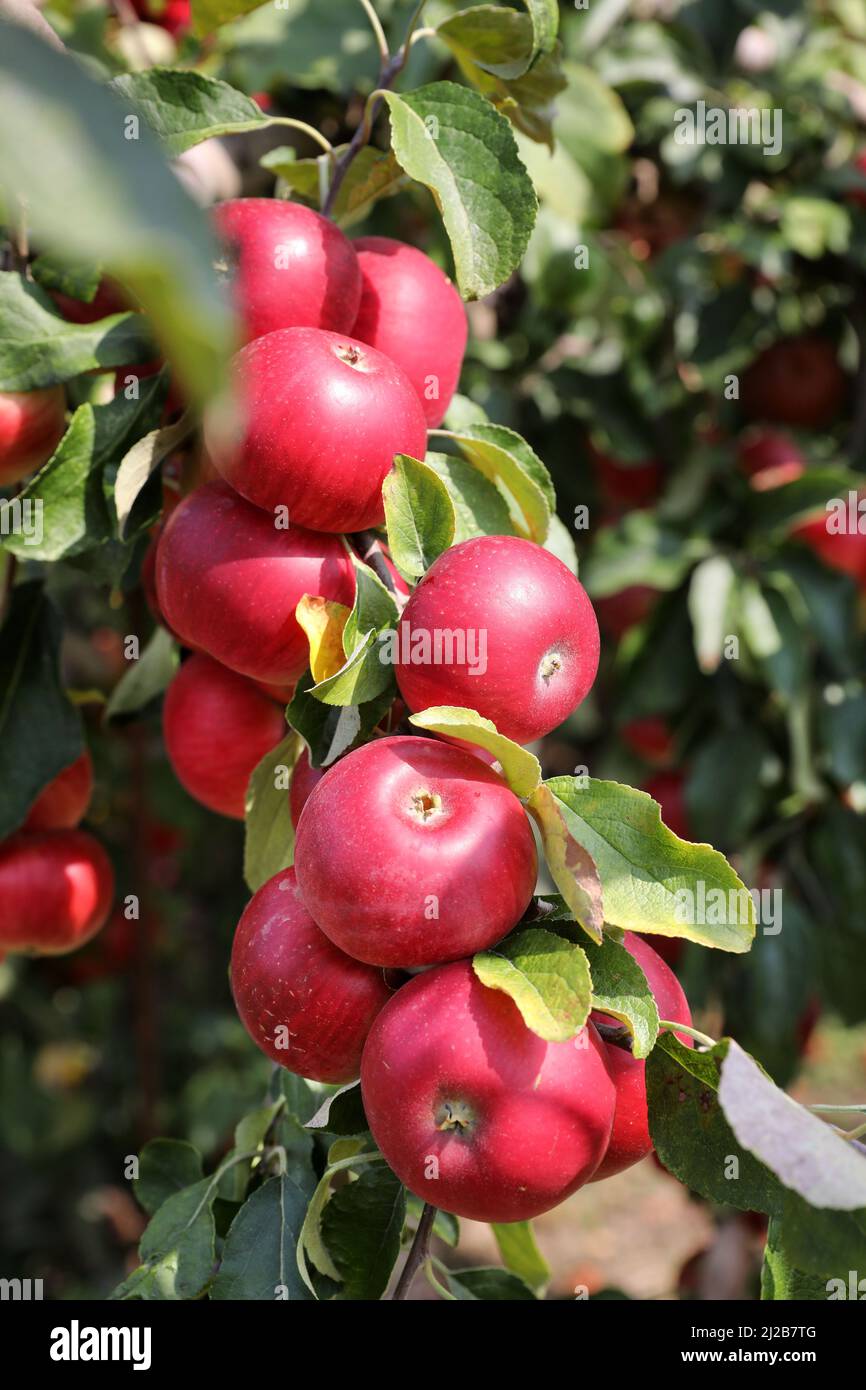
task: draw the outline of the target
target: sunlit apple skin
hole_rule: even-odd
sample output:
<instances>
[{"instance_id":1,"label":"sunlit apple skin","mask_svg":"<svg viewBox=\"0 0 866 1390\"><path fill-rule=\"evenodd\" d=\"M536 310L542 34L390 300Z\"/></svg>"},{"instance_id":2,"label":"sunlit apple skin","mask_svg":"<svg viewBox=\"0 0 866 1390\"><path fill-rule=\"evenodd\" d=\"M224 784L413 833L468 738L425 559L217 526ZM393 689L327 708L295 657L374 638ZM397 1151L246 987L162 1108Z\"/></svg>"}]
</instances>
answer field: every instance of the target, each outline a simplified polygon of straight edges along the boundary
<instances>
[{"instance_id":1,"label":"sunlit apple skin","mask_svg":"<svg viewBox=\"0 0 866 1390\"><path fill-rule=\"evenodd\" d=\"M832 533L827 529L827 514L823 510L819 515L800 523L791 530L791 537L805 545L829 567L850 576L862 587L866 587L866 535L856 531Z\"/></svg>"},{"instance_id":2,"label":"sunlit apple skin","mask_svg":"<svg viewBox=\"0 0 866 1390\"><path fill-rule=\"evenodd\" d=\"M382 970L353 960L329 941L306 911L292 868L272 877L252 898L238 923L231 955L231 986L239 1016L253 1041L265 1054L291 1072L313 1080L334 1083L354 1081L359 1076L362 1050L374 1019L393 993Z\"/></svg>"},{"instance_id":3,"label":"sunlit apple skin","mask_svg":"<svg viewBox=\"0 0 866 1390\"><path fill-rule=\"evenodd\" d=\"M585 698L596 676L599 658L599 631L593 608L581 584L559 559L531 541L506 536L491 536L468 540L449 549L437 559L411 595L401 622L399 656L412 652L412 633L419 630L431 633L451 631L486 633L486 670L473 676L471 666L398 661L396 672L402 696L414 713L439 705L467 706L494 722L499 732L523 745L555 729Z\"/></svg>"},{"instance_id":4,"label":"sunlit apple skin","mask_svg":"<svg viewBox=\"0 0 866 1390\"><path fill-rule=\"evenodd\" d=\"M21 829L28 831L75 828L87 812L93 792L94 780L93 765L89 752L85 751L46 785L32 804Z\"/></svg>"},{"instance_id":5,"label":"sunlit apple skin","mask_svg":"<svg viewBox=\"0 0 866 1390\"><path fill-rule=\"evenodd\" d=\"M110 861L101 844L85 831L73 829L17 833L0 845L0 950L52 955L65 953L83 945L104 925L111 907L114 893L114 875Z\"/></svg>"},{"instance_id":6,"label":"sunlit apple skin","mask_svg":"<svg viewBox=\"0 0 866 1390\"><path fill-rule=\"evenodd\" d=\"M816 335L806 335L776 343L760 355L743 376L741 387L741 401L744 412L749 419L771 421L803 428L819 428L832 423L844 409L850 385L838 362L836 350L831 342Z\"/></svg>"},{"instance_id":7,"label":"sunlit apple skin","mask_svg":"<svg viewBox=\"0 0 866 1390\"><path fill-rule=\"evenodd\" d=\"M279 706L248 680L205 655L195 654L183 664L168 686L163 709L163 733L168 758L177 777L189 794L210 809L222 815L240 820L244 818L246 793L250 777L260 761L286 736L285 720Z\"/></svg>"},{"instance_id":8,"label":"sunlit apple skin","mask_svg":"<svg viewBox=\"0 0 866 1390\"><path fill-rule=\"evenodd\" d=\"M649 1131L646 1091L645 1060L633 1057L630 1051L612 1044L603 1043L607 1064L616 1088L616 1106L609 1146L591 1181L599 1181L622 1171L646 1157L653 1149ZM626 933L624 944L643 971L656 1002L660 1018L691 1026L692 1019L687 999L675 975L652 947L632 933ZM678 1039L687 1046L694 1046L688 1034L677 1034ZM616 1021L593 1013L592 1020L612 1023Z\"/></svg>"},{"instance_id":9,"label":"sunlit apple skin","mask_svg":"<svg viewBox=\"0 0 866 1390\"><path fill-rule=\"evenodd\" d=\"M802 452L790 437L782 431L757 428L747 433L740 441L738 452L738 463L741 470L747 477L754 491L768 491L796 480L806 471L806 461Z\"/></svg>"},{"instance_id":10,"label":"sunlit apple skin","mask_svg":"<svg viewBox=\"0 0 866 1390\"><path fill-rule=\"evenodd\" d=\"M199 487L179 505L163 527L156 558L157 598L166 622L182 641L246 676L273 685L292 685L308 666L309 643L295 616L296 605L305 594L321 596L351 607L356 583L351 561L339 539L293 526L279 530L273 517L246 502L222 481Z\"/></svg>"},{"instance_id":11,"label":"sunlit apple skin","mask_svg":"<svg viewBox=\"0 0 866 1390\"><path fill-rule=\"evenodd\" d=\"M297 203L267 197L229 200L215 207L212 214L218 237L226 248L233 297L244 327L244 338L248 341L280 329L308 327L344 333L352 329L361 299L361 271L353 245L332 221Z\"/></svg>"},{"instance_id":12,"label":"sunlit apple skin","mask_svg":"<svg viewBox=\"0 0 866 1390\"><path fill-rule=\"evenodd\" d=\"M233 360L238 422L230 439L223 433L221 416L211 413L205 428L206 447L218 471L231 486L249 501L266 510L287 506L292 523L318 531L347 533L379 526L385 518L381 487L397 453L423 459L426 451L426 421L419 399L402 369L380 352L349 337L310 328L296 328L266 335L247 345Z\"/></svg>"},{"instance_id":13,"label":"sunlit apple skin","mask_svg":"<svg viewBox=\"0 0 866 1390\"><path fill-rule=\"evenodd\" d=\"M523 807L501 778L468 753L430 739L399 736L376 740L350 753L333 766L310 795L299 821L294 861L303 897L314 919L336 945L358 959L375 965L411 968L467 956L500 940L519 921L531 898L538 872L535 845Z\"/></svg>"},{"instance_id":14,"label":"sunlit apple skin","mask_svg":"<svg viewBox=\"0 0 866 1390\"><path fill-rule=\"evenodd\" d=\"M402 367L420 398L429 429L440 426L457 388L468 336L467 314L457 290L443 271L419 249L390 238L371 236L354 240L362 277L362 292L359 312L352 331L354 337L377 348Z\"/></svg>"},{"instance_id":15,"label":"sunlit apple skin","mask_svg":"<svg viewBox=\"0 0 866 1390\"><path fill-rule=\"evenodd\" d=\"M312 792L325 775L325 769L311 766L308 753L305 748L300 755L292 773L289 790L290 817L293 825L297 831L301 814Z\"/></svg>"},{"instance_id":16,"label":"sunlit apple skin","mask_svg":"<svg viewBox=\"0 0 866 1390\"><path fill-rule=\"evenodd\" d=\"M662 822L681 839L690 840L692 836L685 796L685 778L681 772L674 770L657 772L642 787L660 806Z\"/></svg>"},{"instance_id":17,"label":"sunlit apple skin","mask_svg":"<svg viewBox=\"0 0 866 1390\"><path fill-rule=\"evenodd\" d=\"M60 385L37 390L0 392L0 487L19 482L41 467L52 455L65 431L65 391Z\"/></svg>"},{"instance_id":18,"label":"sunlit apple skin","mask_svg":"<svg viewBox=\"0 0 866 1390\"><path fill-rule=\"evenodd\" d=\"M487 988L476 978L470 961L461 961L419 974L400 989L374 1022L362 1057L361 1080L365 1111L376 1142L399 1179L418 1197L458 1216L485 1222L509 1222L531 1219L559 1204L592 1176L605 1152L614 1118L615 1092L598 1034L591 1024L574 1040L547 1043L527 1028L514 1002L505 993Z\"/></svg>"}]
</instances>

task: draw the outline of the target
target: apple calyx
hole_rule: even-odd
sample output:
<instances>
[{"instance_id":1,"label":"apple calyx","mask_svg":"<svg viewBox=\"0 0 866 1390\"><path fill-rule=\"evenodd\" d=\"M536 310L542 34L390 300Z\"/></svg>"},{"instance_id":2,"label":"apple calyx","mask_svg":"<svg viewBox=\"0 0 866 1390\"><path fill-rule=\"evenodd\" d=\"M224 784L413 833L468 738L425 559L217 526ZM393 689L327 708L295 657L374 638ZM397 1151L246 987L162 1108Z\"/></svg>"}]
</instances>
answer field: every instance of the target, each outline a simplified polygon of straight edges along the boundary
<instances>
[{"instance_id":1,"label":"apple calyx","mask_svg":"<svg viewBox=\"0 0 866 1390\"><path fill-rule=\"evenodd\" d=\"M558 649L551 649L543 657L539 666L539 674L542 680L547 684L564 669L564 656Z\"/></svg>"},{"instance_id":2,"label":"apple calyx","mask_svg":"<svg viewBox=\"0 0 866 1390\"><path fill-rule=\"evenodd\" d=\"M471 1107L464 1101L457 1100L453 1101L447 1099L441 1102L436 1114L436 1126L439 1131L451 1131L457 1134L462 1134L468 1131L474 1126L475 1116Z\"/></svg>"},{"instance_id":3,"label":"apple calyx","mask_svg":"<svg viewBox=\"0 0 866 1390\"><path fill-rule=\"evenodd\" d=\"M411 800L412 812L415 818L425 823L442 812L442 801L439 794L423 789L414 793Z\"/></svg>"},{"instance_id":4,"label":"apple calyx","mask_svg":"<svg viewBox=\"0 0 866 1390\"><path fill-rule=\"evenodd\" d=\"M334 354L347 365L361 371L367 370L367 356L359 347L350 344L342 345L334 347Z\"/></svg>"}]
</instances>

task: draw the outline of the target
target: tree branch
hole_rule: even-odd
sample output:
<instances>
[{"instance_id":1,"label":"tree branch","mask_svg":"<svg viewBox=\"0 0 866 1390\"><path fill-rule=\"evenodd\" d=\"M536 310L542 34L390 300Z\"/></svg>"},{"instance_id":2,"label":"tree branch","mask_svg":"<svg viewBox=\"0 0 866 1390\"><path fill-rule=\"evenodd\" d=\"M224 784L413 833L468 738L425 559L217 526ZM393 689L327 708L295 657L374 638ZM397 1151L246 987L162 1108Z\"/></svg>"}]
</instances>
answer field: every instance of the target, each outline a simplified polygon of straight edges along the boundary
<instances>
[{"instance_id":1,"label":"tree branch","mask_svg":"<svg viewBox=\"0 0 866 1390\"><path fill-rule=\"evenodd\" d=\"M415 1276L428 1257L430 1240L437 1210L431 1203L425 1203L408 1255L391 1300L406 1300Z\"/></svg>"}]
</instances>

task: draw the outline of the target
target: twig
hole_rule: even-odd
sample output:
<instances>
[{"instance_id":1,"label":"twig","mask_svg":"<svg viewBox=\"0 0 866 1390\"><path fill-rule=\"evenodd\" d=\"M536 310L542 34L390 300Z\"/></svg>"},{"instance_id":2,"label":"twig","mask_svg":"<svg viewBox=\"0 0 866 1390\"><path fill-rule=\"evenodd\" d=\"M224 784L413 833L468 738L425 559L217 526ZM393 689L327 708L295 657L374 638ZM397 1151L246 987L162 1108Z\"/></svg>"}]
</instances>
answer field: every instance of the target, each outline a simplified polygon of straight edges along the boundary
<instances>
[{"instance_id":1,"label":"twig","mask_svg":"<svg viewBox=\"0 0 866 1390\"><path fill-rule=\"evenodd\" d=\"M363 562L369 566L392 594L397 594L395 581L385 561L381 543L377 536L372 531L362 531L352 535L351 539L353 547Z\"/></svg>"},{"instance_id":2,"label":"twig","mask_svg":"<svg viewBox=\"0 0 866 1390\"><path fill-rule=\"evenodd\" d=\"M391 1301L406 1300L415 1275L428 1258L430 1240L437 1210L431 1203L425 1203L409 1252Z\"/></svg>"},{"instance_id":3,"label":"twig","mask_svg":"<svg viewBox=\"0 0 866 1390\"><path fill-rule=\"evenodd\" d=\"M405 41L396 55L390 56L386 41L382 54L382 63L377 87L367 100L362 120L355 132L348 148L336 164L328 193L321 210L326 217L331 215L341 188L351 166L361 149L369 143L375 123L381 111L385 93L390 90L408 60L414 30L427 0L421 0L411 18Z\"/></svg>"},{"instance_id":4,"label":"twig","mask_svg":"<svg viewBox=\"0 0 866 1390\"><path fill-rule=\"evenodd\" d=\"M380 20L370 0L359 0L370 21L383 62L387 63L390 56L388 42Z\"/></svg>"}]
</instances>

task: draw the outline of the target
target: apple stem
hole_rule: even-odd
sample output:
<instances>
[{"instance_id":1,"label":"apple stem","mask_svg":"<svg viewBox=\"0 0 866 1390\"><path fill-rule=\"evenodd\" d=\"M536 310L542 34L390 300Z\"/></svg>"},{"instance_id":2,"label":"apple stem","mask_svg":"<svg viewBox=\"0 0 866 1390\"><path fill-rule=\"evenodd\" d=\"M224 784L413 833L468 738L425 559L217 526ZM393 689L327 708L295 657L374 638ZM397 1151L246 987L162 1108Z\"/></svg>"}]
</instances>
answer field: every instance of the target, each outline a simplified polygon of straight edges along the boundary
<instances>
[{"instance_id":1,"label":"apple stem","mask_svg":"<svg viewBox=\"0 0 866 1390\"><path fill-rule=\"evenodd\" d=\"M429 1203L425 1203L407 1258L392 1297L392 1301L407 1299L410 1288L418 1271L428 1258L430 1240L437 1211L436 1207Z\"/></svg>"},{"instance_id":2,"label":"apple stem","mask_svg":"<svg viewBox=\"0 0 866 1390\"><path fill-rule=\"evenodd\" d=\"M659 1026L660 1030L682 1033L692 1038L706 1046L712 1048L716 1046L715 1040L703 1033L693 1028L675 1021L665 1020L659 1020Z\"/></svg>"}]
</instances>

